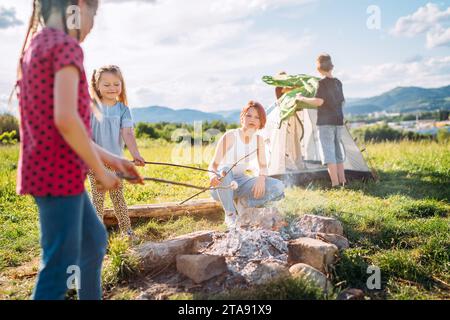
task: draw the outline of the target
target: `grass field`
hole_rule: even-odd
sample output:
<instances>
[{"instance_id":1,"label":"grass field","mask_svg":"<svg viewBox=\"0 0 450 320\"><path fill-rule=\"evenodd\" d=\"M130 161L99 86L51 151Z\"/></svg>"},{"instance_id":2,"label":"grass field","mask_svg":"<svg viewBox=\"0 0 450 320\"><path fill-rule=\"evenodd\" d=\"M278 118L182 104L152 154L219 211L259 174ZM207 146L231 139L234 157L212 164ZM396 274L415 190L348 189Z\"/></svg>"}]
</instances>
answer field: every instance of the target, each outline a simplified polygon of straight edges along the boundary
<instances>
[{"instance_id":1,"label":"grass field","mask_svg":"<svg viewBox=\"0 0 450 320\"><path fill-rule=\"evenodd\" d=\"M353 182L344 190L327 190L321 181L306 188L298 187L288 189L284 200L279 203L280 210L289 218L308 213L335 216L343 222L345 233L351 244L351 248L343 253L333 272L333 281L339 288L356 287L364 289L370 297L377 299L450 299L450 182L450 145L431 142L405 142L369 144L365 156L378 173L381 181L365 183ZM39 235L37 211L31 197L16 196L15 183L18 146L0 147L0 299L27 299L31 292L38 266L39 246ZM134 227L142 240L157 240L201 229L224 229L221 217L205 218L185 217L164 222L150 221L140 222ZM149 182L144 186L126 186L125 193L129 205L181 200L191 195L194 190ZM126 251L127 245L112 231L104 278L109 298L126 299L134 298L136 293L122 285L116 286L120 277L121 254ZM204 173L181 169L151 166L142 169L142 175L206 185L207 179ZM170 161L173 146L153 141L139 141L143 156L150 161ZM366 289L367 268L370 264L381 268L382 290L371 290ZM279 296L285 298L302 298L300 290L290 290ZM202 197L210 196L205 193Z\"/></svg>"}]
</instances>

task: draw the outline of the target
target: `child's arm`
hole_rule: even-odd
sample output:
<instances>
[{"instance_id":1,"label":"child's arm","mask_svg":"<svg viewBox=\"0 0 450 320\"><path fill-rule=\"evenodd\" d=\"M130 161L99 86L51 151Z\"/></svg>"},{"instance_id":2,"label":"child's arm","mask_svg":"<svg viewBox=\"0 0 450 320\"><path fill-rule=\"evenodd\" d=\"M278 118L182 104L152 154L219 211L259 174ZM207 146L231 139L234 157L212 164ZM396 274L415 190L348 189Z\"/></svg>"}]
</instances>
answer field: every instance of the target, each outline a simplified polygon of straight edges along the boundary
<instances>
[{"instance_id":1,"label":"child's arm","mask_svg":"<svg viewBox=\"0 0 450 320\"><path fill-rule=\"evenodd\" d=\"M310 98L302 96L300 93L296 95L296 100L307 103L308 104L312 105L316 107L319 107L323 105L324 101L323 99L319 98Z\"/></svg>"},{"instance_id":2,"label":"child's arm","mask_svg":"<svg viewBox=\"0 0 450 320\"><path fill-rule=\"evenodd\" d=\"M136 177L136 180L129 180L130 183L137 183L144 184L143 180L136 168L134 164L126 159L118 157L104 149L92 141L93 146L99 155L102 162L109 166L113 169L120 172L124 173L131 177Z\"/></svg>"},{"instance_id":3,"label":"child's arm","mask_svg":"<svg viewBox=\"0 0 450 320\"><path fill-rule=\"evenodd\" d=\"M132 127L128 127L126 128L122 128L121 130L121 134L125 143L129 150L131 154L136 165L140 166L144 166L145 164L145 160L140 154L137 145L135 137L133 128Z\"/></svg>"}]
</instances>

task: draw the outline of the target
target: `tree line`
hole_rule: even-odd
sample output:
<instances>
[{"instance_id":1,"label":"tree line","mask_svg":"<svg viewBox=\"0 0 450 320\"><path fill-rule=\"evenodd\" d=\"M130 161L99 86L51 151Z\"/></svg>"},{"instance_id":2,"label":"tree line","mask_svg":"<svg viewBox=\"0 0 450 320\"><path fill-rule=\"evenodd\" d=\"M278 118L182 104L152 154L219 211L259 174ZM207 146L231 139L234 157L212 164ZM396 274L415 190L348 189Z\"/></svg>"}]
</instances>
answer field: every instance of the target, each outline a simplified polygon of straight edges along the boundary
<instances>
[{"instance_id":1,"label":"tree line","mask_svg":"<svg viewBox=\"0 0 450 320\"><path fill-rule=\"evenodd\" d=\"M223 133L227 130L237 128L238 124L232 124L217 120L201 122L201 127L196 127L192 124L163 122L155 123L148 123L140 122L135 125L135 134L137 138L154 140L161 139L170 142L178 142L188 137L193 141L196 136L196 130L200 129L202 133L209 132ZM352 130L352 135L360 141L369 142L395 141L404 140L435 140L439 142L445 142L450 141L450 133L447 128L441 128L435 136L427 134L421 134L409 131L399 130L390 127L385 123L382 124L372 125ZM9 114L2 114L0 117L0 144L5 145L14 144L20 141L19 130L19 123L17 118Z\"/></svg>"}]
</instances>

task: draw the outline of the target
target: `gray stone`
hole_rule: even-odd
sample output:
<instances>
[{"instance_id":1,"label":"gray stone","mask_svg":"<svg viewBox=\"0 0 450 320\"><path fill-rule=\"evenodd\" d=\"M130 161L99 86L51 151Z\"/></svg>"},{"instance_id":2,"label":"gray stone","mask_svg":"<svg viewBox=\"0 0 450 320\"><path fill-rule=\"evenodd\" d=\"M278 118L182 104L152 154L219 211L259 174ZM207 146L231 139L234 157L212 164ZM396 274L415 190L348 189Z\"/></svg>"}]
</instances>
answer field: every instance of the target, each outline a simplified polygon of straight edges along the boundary
<instances>
[{"instance_id":1,"label":"gray stone","mask_svg":"<svg viewBox=\"0 0 450 320\"><path fill-rule=\"evenodd\" d=\"M213 231L199 231L161 242L147 242L140 245L133 249L132 250L138 258L140 262L140 269L145 272L161 269L176 262L176 255L187 254L192 254L197 253L202 244L212 240Z\"/></svg>"},{"instance_id":2,"label":"gray stone","mask_svg":"<svg viewBox=\"0 0 450 320\"><path fill-rule=\"evenodd\" d=\"M302 263L292 265L289 269L289 271L292 277L298 278L302 278L313 283L324 291L326 292L330 292L334 289L331 283L324 274L315 268L309 265Z\"/></svg>"},{"instance_id":3,"label":"gray stone","mask_svg":"<svg viewBox=\"0 0 450 320\"><path fill-rule=\"evenodd\" d=\"M337 234L333 234L317 233L315 238L326 242L331 243L337 246L339 250L341 250L349 248L349 243L348 239L342 236Z\"/></svg>"},{"instance_id":4,"label":"gray stone","mask_svg":"<svg viewBox=\"0 0 450 320\"><path fill-rule=\"evenodd\" d=\"M322 233L343 235L343 228L341 222L333 218L321 216L306 214L299 219L296 224L303 232Z\"/></svg>"},{"instance_id":5,"label":"gray stone","mask_svg":"<svg viewBox=\"0 0 450 320\"><path fill-rule=\"evenodd\" d=\"M186 276L192 280L196 283L200 283L204 281L208 280L223 273L228 271L227 266L225 261L225 257L209 255L180 255L176 257L176 265L178 272Z\"/></svg>"},{"instance_id":6,"label":"gray stone","mask_svg":"<svg viewBox=\"0 0 450 320\"><path fill-rule=\"evenodd\" d=\"M288 243L288 263L293 264L300 263L304 263L309 265L323 272L327 272L328 265L333 264L335 260L335 256L338 251L338 249L334 244L330 244L320 240L309 238L304 237L297 239L293 240Z\"/></svg>"},{"instance_id":7,"label":"gray stone","mask_svg":"<svg viewBox=\"0 0 450 320\"><path fill-rule=\"evenodd\" d=\"M280 261L276 261L268 259L260 262L250 262L242 269L241 273L250 284L262 284L281 277L289 276L289 270L288 266Z\"/></svg>"},{"instance_id":8,"label":"gray stone","mask_svg":"<svg viewBox=\"0 0 450 320\"><path fill-rule=\"evenodd\" d=\"M278 230L285 224L284 220L281 215L277 208L271 207L266 208L245 208L240 210L237 219L236 223L239 228L257 228L269 230Z\"/></svg>"}]
</instances>

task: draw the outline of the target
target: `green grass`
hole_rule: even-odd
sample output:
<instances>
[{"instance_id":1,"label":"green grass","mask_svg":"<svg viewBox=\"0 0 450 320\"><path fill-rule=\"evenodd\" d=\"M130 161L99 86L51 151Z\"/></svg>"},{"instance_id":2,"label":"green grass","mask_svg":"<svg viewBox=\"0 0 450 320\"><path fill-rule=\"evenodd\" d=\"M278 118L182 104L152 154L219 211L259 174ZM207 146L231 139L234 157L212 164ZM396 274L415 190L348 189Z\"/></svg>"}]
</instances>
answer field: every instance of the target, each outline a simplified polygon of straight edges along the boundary
<instances>
[{"instance_id":1,"label":"green grass","mask_svg":"<svg viewBox=\"0 0 450 320\"><path fill-rule=\"evenodd\" d=\"M135 232L141 241L158 241L158 240L170 238L197 231L202 230L214 230L225 231L226 229L222 222L222 217L220 213L219 215L205 218L190 216L185 216L177 218L174 218L164 221L164 223L153 219L140 223L136 225Z\"/></svg>"},{"instance_id":2,"label":"green grass","mask_svg":"<svg viewBox=\"0 0 450 320\"><path fill-rule=\"evenodd\" d=\"M285 278L275 279L269 282L247 290L232 290L228 292L210 296L200 296L196 298L202 299L223 300L323 300L331 297L326 297L320 289L304 279L287 277Z\"/></svg>"},{"instance_id":3,"label":"green grass","mask_svg":"<svg viewBox=\"0 0 450 320\"><path fill-rule=\"evenodd\" d=\"M102 272L102 282L105 289L107 290L117 285L122 281L126 280L138 271L138 258L131 253L133 252L129 250L130 244L127 238L113 233L110 237L108 247L107 258L104 264Z\"/></svg>"},{"instance_id":4,"label":"green grass","mask_svg":"<svg viewBox=\"0 0 450 320\"><path fill-rule=\"evenodd\" d=\"M26 197L18 196L15 189L16 183L16 172L18 157L18 146L9 146L7 147L0 147L0 242L0 271L6 267L14 266L18 266L39 254L39 235L37 209L31 197Z\"/></svg>"},{"instance_id":5,"label":"green grass","mask_svg":"<svg viewBox=\"0 0 450 320\"><path fill-rule=\"evenodd\" d=\"M314 183L306 189L302 187L289 188L283 201L279 202L279 207L289 220L306 213L319 214L336 217L343 222L345 233L351 244L351 248L343 252L332 273L334 284L340 288L355 287L365 290L368 295L376 299L450 299L450 290L444 285L450 283L450 145L431 142L403 142L397 143L367 144L367 158L380 177L380 181L367 183L353 182L344 190L326 190L323 182ZM19 266L39 255L39 233L37 211L31 197L23 197L15 195L15 181L18 146L0 147L0 276L4 276L9 268ZM158 240L198 230L211 229L224 230L220 215L209 219L188 216L163 222L152 220L137 222L135 230L142 240ZM145 186L125 186L125 196L129 205L181 200L191 195L195 190L148 182ZM104 271L104 282L109 288L122 283L133 269L127 251L127 247L113 232ZM207 185L206 174L182 169L148 166L142 169L143 175ZM139 141L143 156L149 161L171 161L172 145L146 141ZM366 281L369 276L366 272L368 265L376 265L381 268L382 290L367 290ZM294 286L281 285L269 292L273 297L306 298L307 294ZM7 289L0 286L0 297L21 298L25 297L24 288L11 280ZM113 298L124 299L134 297L136 293L122 288ZM251 298L260 293L252 291L233 294ZM188 298L189 294L171 298ZM108 198L106 205L111 205Z\"/></svg>"}]
</instances>

